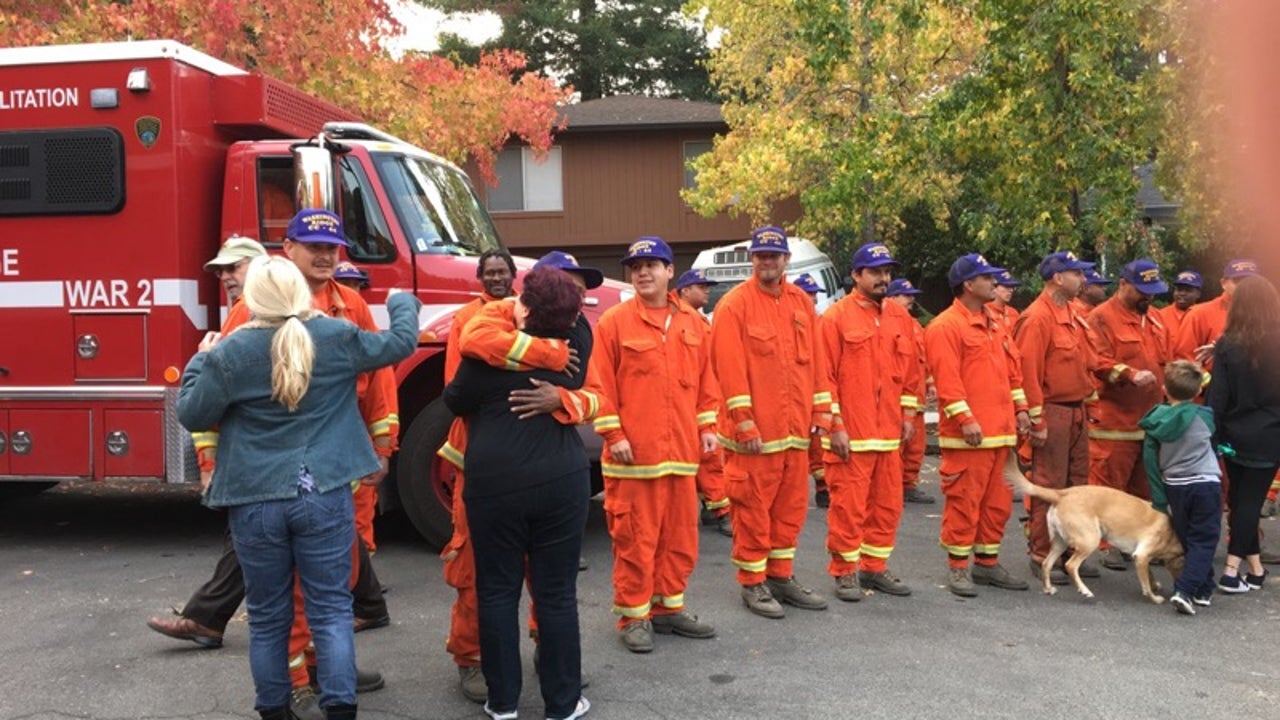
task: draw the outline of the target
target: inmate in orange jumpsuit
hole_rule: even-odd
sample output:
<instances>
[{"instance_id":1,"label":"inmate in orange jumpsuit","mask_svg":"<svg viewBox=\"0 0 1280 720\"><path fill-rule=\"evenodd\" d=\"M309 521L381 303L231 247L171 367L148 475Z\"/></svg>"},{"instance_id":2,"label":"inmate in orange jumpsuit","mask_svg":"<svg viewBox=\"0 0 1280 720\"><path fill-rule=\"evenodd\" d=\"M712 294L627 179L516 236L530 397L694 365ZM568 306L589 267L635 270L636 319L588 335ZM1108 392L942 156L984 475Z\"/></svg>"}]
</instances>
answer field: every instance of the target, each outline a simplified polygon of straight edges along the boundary
<instances>
[{"instance_id":1,"label":"inmate in orange jumpsuit","mask_svg":"<svg viewBox=\"0 0 1280 720\"><path fill-rule=\"evenodd\" d=\"M701 455L701 434L715 433L719 396L711 366L705 328L694 310L671 291L663 308L646 307L639 296L606 310L597 326L590 366L601 384L602 409L593 426L603 438L602 468L605 484L605 513L613 545L613 612L619 616L618 627L657 615L677 614L684 610L684 592L698 557L698 522L695 476ZM615 458L611 447L625 440L632 446L633 462L625 464Z\"/></svg>"},{"instance_id":2,"label":"inmate in orange jumpsuit","mask_svg":"<svg viewBox=\"0 0 1280 720\"><path fill-rule=\"evenodd\" d=\"M1017 439L1015 413L1027 410L1027 398L1023 390L1018 351L1002 324L983 309L974 313L957 300L934 319L924 331L927 363L936 387L941 413L938 432L941 455L940 478L945 498L940 543L947 553L949 567L966 568L972 554L976 565L996 566L1004 529L1012 509L1012 490L1002 476L1007 456ZM962 425L977 421L983 436L978 447L965 443Z\"/></svg>"},{"instance_id":3,"label":"inmate in orange jumpsuit","mask_svg":"<svg viewBox=\"0 0 1280 720\"><path fill-rule=\"evenodd\" d=\"M1181 325L1187 314L1190 312L1191 308L1183 310L1172 303L1158 311L1161 321L1165 326L1168 336L1168 345L1171 350L1174 345L1177 341Z\"/></svg>"},{"instance_id":4,"label":"inmate in orange jumpsuit","mask_svg":"<svg viewBox=\"0 0 1280 720\"><path fill-rule=\"evenodd\" d=\"M1098 307L1089 318L1088 337L1096 359L1094 374L1099 400L1094 406L1088 432L1090 447L1090 484L1111 487L1148 500L1151 496L1142 456L1144 432L1138 427L1138 420L1163 399L1164 366L1169 361L1168 332L1154 309L1142 314L1126 306L1117 296L1113 296ZM1132 383L1133 375L1142 370L1154 372L1156 382L1140 387Z\"/></svg>"},{"instance_id":5,"label":"inmate in orange jumpsuit","mask_svg":"<svg viewBox=\"0 0 1280 720\"><path fill-rule=\"evenodd\" d=\"M1188 310L1181 323L1170 353L1174 359L1183 359L1195 361L1195 351L1197 347L1213 343L1221 336L1225 328L1231 298L1225 293L1214 299L1197 304ZM1206 371L1211 371L1211 360L1203 365Z\"/></svg>"},{"instance_id":6,"label":"inmate in orange jumpsuit","mask_svg":"<svg viewBox=\"0 0 1280 720\"><path fill-rule=\"evenodd\" d=\"M478 609L475 587L475 563L463 499L464 477L464 460L467 443L467 426L464 418L455 418L450 428L447 440L436 454L457 467L451 505L454 533L441 554L445 581L458 592L451 611L450 628L445 647L460 667L478 666L480 661ZM568 358L568 346L559 340L532 337L515 329L513 320L509 325L488 326L494 331L468 335L464 343L464 330L472 319L491 303L501 303L507 311L515 306L511 301L503 302L483 292L481 297L462 307L455 315L447 342L444 375L446 384L452 380L464 356L475 358L492 366L519 370L538 368L560 371L564 368ZM535 616L531 609L530 622L531 634L537 630Z\"/></svg>"},{"instance_id":7,"label":"inmate in orange jumpsuit","mask_svg":"<svg viewBox=\"0 0 1280 720\"><path fill-rule=\"evenodd\" d=\"M855 290L854 294L829 307L819 322L828 386L831 390L832 433L848 433L850 454L846 461L830 450L829 439L824 437L826 477L831 496L828 523L829 574L837 578L860 570L869 573L883 572L893 548L903 505L900 446L904 419L912 419L919 407L918 389L921 377L914 327L920 327L897 302L878 302Z\"/></svg>"},{"instance_id":8,"label":"inmate in orange jumpsuit","mask_svg":"<svg viewBox=\"0 0 1280 720\"><path fill-rule=\"evenodd\" d=\"M703 507L714 514L718 518L728 514L730 502L726 493L724 469L724 448L717 447L716 451L702 455L695 480L698 495ZM700 313L694 312L698 319L702 322L705 329L705 338L709 353L711 333L710 321ZM717 414L724 412L721 407Z\"/></svg>"},{"instance_id":9,"label":"inmate in orange jumpsuit","mask_svg":"<svg viewBox=\"0 0 1280 720\"><path fill-rule=\"evenodd\" d=\"M1047 430L1048 436L1044 446L1032 449L1032 483L1056 489L1087 484L1089 471L1089 453L1085 402L1093 396L1093 385L1090 373L1093 363L1085 322L1070 305L1058 305L1053 298L1053 287L1047 287L1022 314L1015 325L1014 337L1021 359L1022 379L1034 432ZM1030 556L1038 563L1049 551L1049 535L1045 517L1049 504L1032 498L1028 539Z\"/></svg>"},{"instance_id":10,"label":"inmate in orange jumpsuit","mask_svg":"<svg viewBox=\"0 0 1280 720\"><path fill-rule=\"evenodd\" d=\"M768 577L783 579L793 576L792 565L808 504L807 457L811 427L829 428L831 397L825 382L813 303L805 293L784 279L776 290L767 289L753 276L725 295L718 303L713 321L711 357L729 417L721 423L721 441L726 449L726 473L734 526L732 561L737 568L737 580L744 586L760 584ZM764 445L761 454L744 454L743 445L757 438Z\"/></svg>"},{"instance_id":11,"label":"inmate in orange jumpsuit","mask_svg":"<svg viewBox=\"0 0 1280 720\"><path fill-rule=\"evenodd\" d=\"M929 375L925 362L924 329L917 320L912 319L913 331L917 352L920 380L915 393L919 401L919 407L911 420L915 429L911 438L902 444L901 450L902 474L902 489L904 493L916 489L919 481L919 474L922 467L927 444L924 410L928 389L933 386L933 380Z\"/></svg>"},{"instance_id":12,"label":"inmate in orange jumpsuit","mask_svg":"<svg viewBox=\"0 0 1280 720\"><path fill-rule=\"evenodd\" d=\"M393 368L388 367L361 374L357 379L357 398L360 412L366 423L375 452L381 457L387 458L394 452L399 433L398 400ZM312 308L331 317L348 320L364 330L379 331L367 304L359 293L330 279L312 295ZM293 687L308 685L306 652L311 643L311 633L305 617L303 596L300 585L294 582L294 619L289 642L289 667ZM361 484L356 487L353 497L356 503L355 521L358 537L373 552L372 516L376 505L376 487ZM222 331L228 333L252 319L245 303L238 303L230 310ZM353 558L351 584L355 584L358 573L358 543L352 547Z\"/></svg>"}]
</instances>

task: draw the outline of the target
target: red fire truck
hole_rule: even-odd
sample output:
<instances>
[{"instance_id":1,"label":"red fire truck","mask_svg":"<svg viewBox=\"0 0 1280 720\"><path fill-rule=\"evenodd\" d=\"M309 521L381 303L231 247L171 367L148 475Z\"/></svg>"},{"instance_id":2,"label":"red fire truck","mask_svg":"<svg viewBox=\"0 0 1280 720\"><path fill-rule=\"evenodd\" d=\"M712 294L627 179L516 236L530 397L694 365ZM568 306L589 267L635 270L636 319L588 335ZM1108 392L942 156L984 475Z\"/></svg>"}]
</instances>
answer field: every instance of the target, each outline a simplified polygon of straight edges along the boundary
<instances>
[{"instance_id":1,"label":"red fire truck","mask_svg":"<svg viewBox=\"0 0 1280 720\"><path fill-rule=\"evenodd\" d=\"M502 245L466 174L449 162L361 123L354 115L260 74L251 74L173 41L0 49L0 495L36 491L65 480L143 479L179 483L198 479L189 436L175 419L174 406L181 371L206 329L216 329L225 313L219 283L201 269L226 237L239 233L278 249L288 220L299 205L331 207L342 216L350 245L347 257L368 273L372 287L364 292L377 318L385 322L385 293L391 287L412 289L422 301L423 343L415 355L397 367L402 447L382 496L385 504L400 504L427 541L441 545L452 531L448 510L452 478L435 454L452 419L440 400L444 343L454 310L478 295L476 255ZM588 299L589 315L617 302L621 285L608 282Z\"/></svg>"}]
</instances>

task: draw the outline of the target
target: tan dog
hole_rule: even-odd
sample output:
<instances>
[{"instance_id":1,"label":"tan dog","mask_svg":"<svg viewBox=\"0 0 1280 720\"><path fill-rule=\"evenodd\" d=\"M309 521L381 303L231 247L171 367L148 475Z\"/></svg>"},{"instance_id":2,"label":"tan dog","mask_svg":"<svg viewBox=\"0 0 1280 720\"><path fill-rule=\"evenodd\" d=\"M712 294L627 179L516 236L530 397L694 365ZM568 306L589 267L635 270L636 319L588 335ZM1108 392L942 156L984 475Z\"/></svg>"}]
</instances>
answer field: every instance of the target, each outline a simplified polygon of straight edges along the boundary
<instances>
[{"instance_id":1,"label":"tan dog","mask_svg":"<svg viewBox=\"0 0 1280 720\"><path fill-rule=\"evenodd\" d=\"M1057 593L1050 581L1050 573L1055 563L1069 547L1074 553L1064 566L1080 593L1091 599L1094 595L1079 577L1079 565L1091 554L1097 550L1102 540L1133 556L1136 571L1144 596L1159 605L1165 599L1156 593L1161 589L1151 576L1150 563L1154 560L1164 561L1175 579L1181 572L1186 554L1166 514L1153 509L1148 502L1119 490L1098 486L1079 486L1060 490L1045 488L1032 484L1018 468L1015 454L1011 452L1005 470L1005 478L1025 494L1051 504L1047 517L1052 548L1042 563L1043 593Z\"/></svg>"}]
</instances>

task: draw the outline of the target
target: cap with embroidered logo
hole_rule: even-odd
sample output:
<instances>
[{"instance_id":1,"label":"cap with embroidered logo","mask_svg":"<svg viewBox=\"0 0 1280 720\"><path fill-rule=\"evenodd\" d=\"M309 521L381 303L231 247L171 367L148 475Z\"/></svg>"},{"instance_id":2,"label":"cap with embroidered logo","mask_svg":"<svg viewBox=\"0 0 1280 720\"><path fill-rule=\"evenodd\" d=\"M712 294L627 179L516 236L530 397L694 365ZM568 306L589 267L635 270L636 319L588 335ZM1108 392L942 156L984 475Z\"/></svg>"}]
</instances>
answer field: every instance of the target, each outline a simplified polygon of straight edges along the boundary
<instances>
[{"instance_id":1,"label":"cap with embroidered logo","mask_svg":"<svg viewBox=\"0 0 1280 720\"><path fill-rule=\"evenodd\" d=\"M574 256L561 251L551 251L540 258L532 268L550 267L581 275L584 280L587 289L594 289L603 284L604 274L598 269L580 266Z\"/></svg>"},{"instance_id":2,"label":"cap with embroidered logo","mask_svg":"<svg viewBox=\"0 0 1280 720\"><path fill-rule=\"evenodd\" d=\"M852 269L855 270L892 265L899 267L900 263L893 259L889 250L886 246L880 243L869 243L862 246L854 253L852 261Z\"/></svg>"},{"instance_id":3,"label":"cap with embroidered logo","mask_svg":"<svg viewBox=\"0 0 1280 720\"><path fill-rule=\"evenodd\" d=\"M808 273L804 273L796 278L792 282L796 287L809 294L815 294L821 292L821 288L812 276Z\"/></svg>"},{"instance_id":4,"label":"cap with embroidered logo","mask_svg":"<svg viewBox=\"0 0 1280 720\"><path fill-rule=\"evenodd\" d=\"M1089 285L1109 285L1113 283L1113 280L1107 278L1096 271L1096 269L1089 269L1084 271L1085 283Z\"/></svg>"},{"instance_id":5,"label":"cap with embroidered logo","mask_svg":"<svg viewBox=\"0 0 1280 720\"><path fill-rule=\"evenodd\" d=\"M1237 258L1228 262L1224 268L1222 277L1228 279L1236 279L1244 277L1254 276L1260 273L1258 265L1255 260L1248 258Z\"/></svg>"},{"instance_id":6,"label":"cap with embroidered logo","mask_svg":"<svg viewBox=\"0 0 1280 720\"><path fill-rule=\"evenodd\" d=\"M345 247L349 245L344 234L341 220L335 213L321 209L304 209L296 214L290 221L286 230L285 237L296 242L308 243L329 244Z\"/></svg>"},{"instance_id":7,"label":"cap with embroidered logo","mask_svg":"<svg viewBox=\"0 0 1280 720\"><path fill-rule=\"evenodd\" d=\"M1203 283L1202 276L1198 272L1191 270L1183 270L1176 275L1173 282L1174 286L1185 286L1197 288L1203 288Z\"/></svg>"},{"instance_id":8,"label":"cap with embroidered logo","mask_svg":"<svg viewBox=\"0 0 1280 720\"><path fill-rule=\"evenodd\" d=\"M656 259L668 264L673 264L673 254L671 248L662 238L655 236L642 236L630 245L621 263L626 265L639 260Z\"/></svg>"},{"instance_id":9,"label":"cap with embroidered logo","mask_svg":"<svg viewBox=\"0 0 1280 720\"><path fill-rule=\"evenodd\" d=\"M1146 258L1140 258L1125 265L1122 269L1121 278L1145 295L1155 295L1167 293L1169 289L1167 285L1160 276L1159 267L1153 260Z\"/></svg>"},{"instance_id":10,"label":"cap with embroidered logo","mask_svg":"<svg viewBox=\"0 0 1280 720\"><path fill-rule=\"evenodd\" d=\"M1096 267L1094 263L1079 260L1073 252L1067 251L1059 251L1046 256L1039 265L1039 273L1043 279L1047 279L1060 272L1078 271L1082 272Z\"/></svg>"},{"instance_id":11,"label":"cap with embroidered logo","mask_svg":"<svg viewBox=\"0 0 1280 720\"><path fill-rule=\"evenodd\" d=\"M695 285L716 285L720 283L714 280L708 279L704 271L700 269L691 269L681 274L677 280L675 287L678 290Z\"/></svg>"},{"instance_id":12,"label":"cap with embroidered logo","mask_svg":"<svg viewBox=\"0 0 1280 720\"><path fill-rule=\"evenodd\" d=\"M997 275L1006 269L992 266L981 254L974 253L962 256L955 261L949 270L948 277L949 283L952 288L957 287L966 281L984 275Z\"/></svg>"},{"instance_id":13,"label":"cap with embroidered logo","mask_svg":"<svg viewBox=\"0 0 1280 720\"><path fill-rule=\"evenodd\" d=\"M367 274L348 261L343 261L336 266L334 272L333 277L338 280L348 279L359 280L361 287L369 287L369 280Z\"/></svg>"},{"instance_id":14,"label":"cap with embroidered logo","mask_svg":"<svg viewBox=\"0 0 1280 720\"><path fill-rule=\"evenodd\" d=\"M1020 287L1022 283L1013 277L1007 269L1001 272L996 274L995 278L997 286L1012 287Z\"/></svg>"},{"instance_id":15,"label":"cap with embroidered logo","mask_svg":"<svg viewBox=\"0 0 1280 720\"><path fill-rule=\"evenodd\" d=\"M765 226L752 231L749 253L764 252L772 252L790 254L786 233L782 228L775 226Z\"/></svg>"},{"instance_id":16,"label":"cap with embroidered logo","mask_svg":"<svg viewBox=\"0 0 1280 720\"><path fill-rule=\"evenodd\" d=\"M919 295L923 292L917 288L908 280L904 278L891 279L886 292L886 297L892 297L906 295Z\"/></svg>"}]
</instances>

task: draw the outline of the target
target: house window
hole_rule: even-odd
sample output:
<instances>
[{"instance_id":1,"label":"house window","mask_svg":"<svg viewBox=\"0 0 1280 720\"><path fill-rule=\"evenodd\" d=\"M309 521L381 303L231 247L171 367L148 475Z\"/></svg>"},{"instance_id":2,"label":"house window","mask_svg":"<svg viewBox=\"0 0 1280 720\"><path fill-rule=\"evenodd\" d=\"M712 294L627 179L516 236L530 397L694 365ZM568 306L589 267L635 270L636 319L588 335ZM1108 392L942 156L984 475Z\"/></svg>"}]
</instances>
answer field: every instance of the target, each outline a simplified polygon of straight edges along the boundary
<instances>
[{"instance_id":1,"label":"house window","mask_svg":"<svg viewBox=\"0 0 1280 720\"><path fill-rule=\"evenodd\" d=\"M696 171L689 165L693 160L713 149L713 143L709 140L703 141L687 141L683 143L684 175L683 187L687 189L693 189L697 187Z\"/></svg>"},{"instance_id":2,"label":"house window","mask_svg":"<svg viewBox=\"0 0 1280 720\"><path fill-rule=\"evenodd\" d=\"M514 147L502 150L498 155L496 163L497 186L490 189L487 194L487 207L492 212L520 212L563 211L563 192L561 148L553 147L539 159L531 148Z\"/></svg>"}]
</instances>

